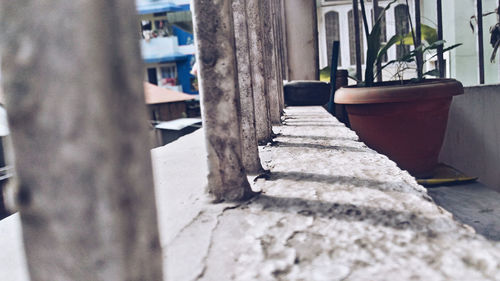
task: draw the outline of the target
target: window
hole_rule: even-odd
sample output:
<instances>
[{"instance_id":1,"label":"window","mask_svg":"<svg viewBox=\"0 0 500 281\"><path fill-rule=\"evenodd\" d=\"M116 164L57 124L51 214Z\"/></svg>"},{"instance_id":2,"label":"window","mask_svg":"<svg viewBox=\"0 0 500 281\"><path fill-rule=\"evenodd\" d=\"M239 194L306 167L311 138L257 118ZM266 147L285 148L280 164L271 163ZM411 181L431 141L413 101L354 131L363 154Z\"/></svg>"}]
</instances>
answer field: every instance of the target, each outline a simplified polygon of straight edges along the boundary
<instances>
[{"instance_id":1,"label":"window","mask_svg":"<svg viewBox=\"0 0 500 281\"><path fill-rule=\"evenodd\" d=\"M336 11L331 11L327 13L326 12L325 16L326 36L328 65L331 66L332 53L333 41L339 41L340 39L339 19L339 15ZM340 51L339 49L339 54L338 63L339 67L341 64L341 60Z\"/></svg>"},{"instance_id":2,"label":"window","mask_svg":"<svg viewBox=\"0 0 500 281\"><path fill-rule=\"evenodd\" d=\"M355 31L354 27L353 10L348 11L348 15L349 39L350 61L351 66L356 64L356 48ZM361 63L364 64L364 59L363 28L362 18L360 15L359 20L360 41L361 59ZM357 14L361 15L361 11Z\"/></svg>"},{"instance_id":3,"label":"window","mask_svg":"<svg viewBox=\"0 0 500 281\"><path fill-rule=\"evenodd\" d=\"M170 64L161 64L158 69L159 69L158 86L162 87L175 86L176 86L177 82L177 76L176 65L174 64L168 63Z\"/></svg>"},{"instance_id":4,"label":"window","mask_svg":"<svg viewBox=\"0 0 500 281\"><path fill-rule=\"evenodd\" d=\"M395 12L396 34L399 35L404 35L408 33L409 31L409 25L407 16L408 14L408 6L404 5L405 4L401 4L395 7ZM396 55L398 58L410 52L410 48L408 45L398 44L396 48Z\"/></svg>"}]
</instances>

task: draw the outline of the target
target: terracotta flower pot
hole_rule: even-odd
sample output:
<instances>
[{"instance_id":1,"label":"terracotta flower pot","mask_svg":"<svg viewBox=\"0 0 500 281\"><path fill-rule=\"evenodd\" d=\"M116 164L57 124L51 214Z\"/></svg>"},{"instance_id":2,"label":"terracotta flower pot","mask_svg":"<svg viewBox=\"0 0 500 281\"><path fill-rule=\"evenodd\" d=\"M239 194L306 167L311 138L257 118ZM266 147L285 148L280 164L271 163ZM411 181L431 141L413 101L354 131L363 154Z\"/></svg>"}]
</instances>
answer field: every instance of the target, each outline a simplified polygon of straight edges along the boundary
<instances>
[{"instance_id":1,"label":"terracotta flower pot","mask_svg":"<svg viewBox=\"0 0 500 281\"><path fill-rule=\"evenodd\" d=\"M406 81L402 86L399 82L383 82L374 87L345 87L337 91L335 95L335 103L346 104L346 108L352 129L359 135L361 141L365 142L368 146L381 153L386 155L395 162L403 169L407 170L415 177L430 177L437 163L439 154L444 138L451 101L453 96L463 94L463 87L460 82L450 79L433 79L418 83L410 83Z\"/></svg>"}]
</instances>

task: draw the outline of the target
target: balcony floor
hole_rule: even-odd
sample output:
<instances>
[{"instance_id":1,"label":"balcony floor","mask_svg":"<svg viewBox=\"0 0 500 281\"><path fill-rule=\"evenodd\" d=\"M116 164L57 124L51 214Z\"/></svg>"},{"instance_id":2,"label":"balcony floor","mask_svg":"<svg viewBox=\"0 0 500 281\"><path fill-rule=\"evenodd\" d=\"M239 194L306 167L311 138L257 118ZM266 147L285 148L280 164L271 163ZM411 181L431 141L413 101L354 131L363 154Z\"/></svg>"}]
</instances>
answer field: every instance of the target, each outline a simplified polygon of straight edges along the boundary
<instances>
[{"instance_id":1,"label":"balcony floor","mask_svg":"<svg viewBox=\"0 0 500 281\"><path fill-rule=\"evenodd\" d=\"M491 240L500 241L500 210L499 206L500 200L500 193L478 182L452 186L445 186L428 189L428 193L434 200L437 204L453 214L456 219L473 227L477 233Z\"/></svg>"}]
</instances>

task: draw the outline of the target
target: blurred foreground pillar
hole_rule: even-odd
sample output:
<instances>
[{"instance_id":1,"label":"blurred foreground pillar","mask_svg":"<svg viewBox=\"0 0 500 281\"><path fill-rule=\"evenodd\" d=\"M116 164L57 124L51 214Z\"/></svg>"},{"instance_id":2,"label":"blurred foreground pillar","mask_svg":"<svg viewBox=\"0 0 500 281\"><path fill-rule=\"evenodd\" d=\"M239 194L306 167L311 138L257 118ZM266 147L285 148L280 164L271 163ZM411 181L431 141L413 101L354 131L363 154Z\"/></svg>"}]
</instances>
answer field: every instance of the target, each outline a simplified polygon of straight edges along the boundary
<instances>
[{"instance_id":1,"label":"blurred foreground pillar","mask_svg":"<svg viewBox=\"0 0 500 281\"><path fill-rule=\"evenodd\" d=\"M21 215L24 242L31 280L61 281L66 280L162 280L162 258L159 240L147 125L147 117L144 105L141 62L134 0L28 0L24 1L2 1L0 5L0 22L3 80L14 145L19 182L18 203Z\"/></svg>"},{"instance_id":2,"label":"blurred foreground pillar","mask_svg":"<svg viewBox=\"0 0 500 281\"><path fill-rule=\"evenodd\" d=\"M241 200L251 197L253 193L250 187L242 161L240 100L237 72L232 10L232 0L193 0L195 39L197 50L197 60L199 64L199 79L202 108L202 115L207 147L209 172L208 179L208 190L214 196L216 201L227 200Z\"/></svg>"}]
</instances>

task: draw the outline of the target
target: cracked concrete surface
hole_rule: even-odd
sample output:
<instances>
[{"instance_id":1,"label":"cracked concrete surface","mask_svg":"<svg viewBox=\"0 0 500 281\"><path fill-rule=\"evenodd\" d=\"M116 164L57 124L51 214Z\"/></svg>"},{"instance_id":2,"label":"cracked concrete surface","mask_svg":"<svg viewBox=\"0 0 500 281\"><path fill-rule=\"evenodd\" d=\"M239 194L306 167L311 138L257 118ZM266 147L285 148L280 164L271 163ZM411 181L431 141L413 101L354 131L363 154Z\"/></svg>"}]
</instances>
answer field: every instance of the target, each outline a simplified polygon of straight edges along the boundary
<instances>
[{"instance_id":1,"label":"cracked concrete surface","mask_svg":"<svg viewBox=\"0 0 500 281\"><path fill-rule=\"evenodd\" d=\"M436 205L421 186L405 171L400 170L395 163L358 142L356 134L345 127L319 107L287 108L283 126L275 127L276 138L273 143L261 148L261 161L272 173L256 180L252 189L262 191L261 195L247 202L236 204L209 205L200 190L192 191L183 185L187 193L197 193L200 203L191 219L185 219L186 225L167 237L174 237L165 243L168 280L179 280L500 280L500 244L475 234L473 229L454 220L451 214ZM201 134L190 136L201 141ZM177 214L170 213L171 220Z\"/></svg>"},{"instance_id":2,"label":"cracked concrete surface","mask_svg":"<svg viewBox=\"0 0 500 281\"><path fill-rule=\"evenodd\" d=\"M207 166L202 130L186 136L164 147L154 149L152 153L161 241L163 247L165 280L178 281L209 280L217 281L234 280L488 280L500 280L500 242L490 241L475 233L472 228L453 219L452 215L434 203L425 190L406 172L399 169L396 164L357 141L357 136L318 107L286 108L284 126L275 127L276 139L267 146L261 148L261 162L272 174L258 177L253 184L253 190L262 190L262 194L247 202L211 204L205 194ZM22 245L18 215L14 215L0 222L0 279L8 281L28 280Z\"/></svg>"}]
</instances>

